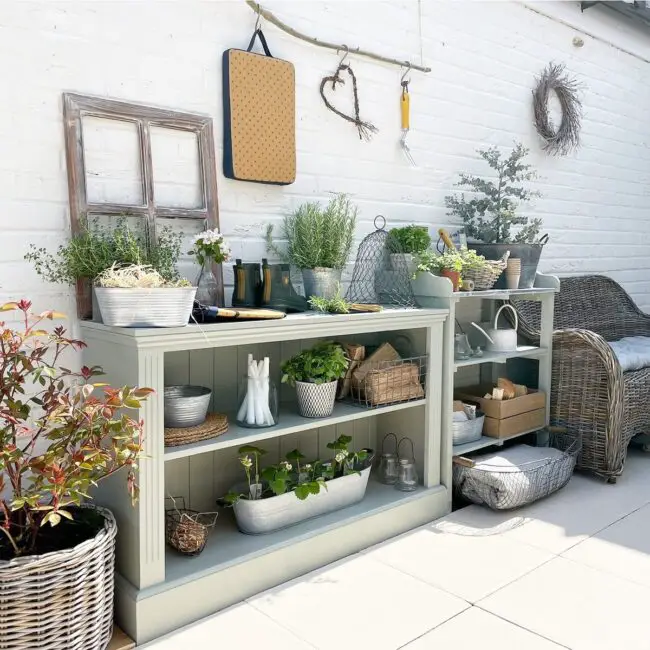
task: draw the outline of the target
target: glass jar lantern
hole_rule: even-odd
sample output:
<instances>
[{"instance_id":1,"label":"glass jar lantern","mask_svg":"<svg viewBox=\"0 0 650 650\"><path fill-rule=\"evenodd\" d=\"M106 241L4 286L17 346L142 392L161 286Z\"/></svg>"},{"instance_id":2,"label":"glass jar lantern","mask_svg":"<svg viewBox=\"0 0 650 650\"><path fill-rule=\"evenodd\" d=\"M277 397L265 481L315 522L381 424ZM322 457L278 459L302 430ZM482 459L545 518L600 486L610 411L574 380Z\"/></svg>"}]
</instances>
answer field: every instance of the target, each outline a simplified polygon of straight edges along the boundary
<instances>
[{"instance_id":1,"label":"glass jar lantern","mask_svg":"<svg viewBox=\"0 0 650 650\"><path fill-rule=\"evenodd\" d=\"M381 455L379 469L379 481L385 484L393 485L398 481L398 466L397 445L397 438L395 434L390 433L383 437L382 444ZM386 438L393 437L395 448L395 453L385 451Z\"/></svg>"},{"instance_id":2,"label":"glass jar lantern","mask_svg":"<svg viewBox=\"0 0 650 650\"><path fill-rule=\"evenodd\" d=\"M399 458L398 471L398 477L395 486L396 489L407 492L414 491L418 488L419 482L416 464L414 456L414 446L412 440L407 437L403 437L398 444L398 454ZM402 456L400 453L401 444L406 442L410 443L411 451L410 456Z\"/></svg>"}]
</instances>

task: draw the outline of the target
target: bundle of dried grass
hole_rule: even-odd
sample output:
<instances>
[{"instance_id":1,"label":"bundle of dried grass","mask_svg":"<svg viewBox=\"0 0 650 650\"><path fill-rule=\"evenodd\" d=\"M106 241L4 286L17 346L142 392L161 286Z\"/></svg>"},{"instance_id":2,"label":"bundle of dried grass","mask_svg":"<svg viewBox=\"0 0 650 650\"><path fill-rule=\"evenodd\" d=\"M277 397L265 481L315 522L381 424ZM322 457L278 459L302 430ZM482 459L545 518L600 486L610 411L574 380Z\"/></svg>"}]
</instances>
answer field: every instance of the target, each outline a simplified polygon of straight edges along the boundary
<instances>
[{"instance_id":1,"label":"bundle of dried grass","mask_svg":"<svg viewBox=\"0 0 650 650\"><path fill-rule=\"evenodd\" d=\"M114 263L110 268L107 269L98 276L96 280L97 286L108 288L156 288L187 287L192 286L190 282L185 279L173 280L174 281L165 280L162 275L151 266L143 265L131 265L121 267Z\"/></svg>"}]
</instances>

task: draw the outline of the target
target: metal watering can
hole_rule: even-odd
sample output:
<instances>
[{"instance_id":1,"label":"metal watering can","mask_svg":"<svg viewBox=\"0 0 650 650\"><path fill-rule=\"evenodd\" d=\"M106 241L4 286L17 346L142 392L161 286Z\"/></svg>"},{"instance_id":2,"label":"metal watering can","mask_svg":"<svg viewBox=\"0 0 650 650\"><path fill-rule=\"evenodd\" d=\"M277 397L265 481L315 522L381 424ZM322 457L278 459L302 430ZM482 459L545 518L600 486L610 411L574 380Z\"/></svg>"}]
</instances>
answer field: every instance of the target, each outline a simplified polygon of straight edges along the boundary
<instances>
[{"instance_id":1,"label":"metal watering can","mask_svg":"<svg viewBox=\"0 0 650 650\"><path fill-rule=\"evenodd\" d=\"M494 321L494 327L487 330L487 332L481 327L474 322L470 323L477 329L488 339L487 351L496 352L512 352L517 350L517 338L518 318L516 310L509 304L504 304L496 313ZM498 329L498 319L503 309L508 308L514 313L515 328Z\"/></svg>"}]
</instances>

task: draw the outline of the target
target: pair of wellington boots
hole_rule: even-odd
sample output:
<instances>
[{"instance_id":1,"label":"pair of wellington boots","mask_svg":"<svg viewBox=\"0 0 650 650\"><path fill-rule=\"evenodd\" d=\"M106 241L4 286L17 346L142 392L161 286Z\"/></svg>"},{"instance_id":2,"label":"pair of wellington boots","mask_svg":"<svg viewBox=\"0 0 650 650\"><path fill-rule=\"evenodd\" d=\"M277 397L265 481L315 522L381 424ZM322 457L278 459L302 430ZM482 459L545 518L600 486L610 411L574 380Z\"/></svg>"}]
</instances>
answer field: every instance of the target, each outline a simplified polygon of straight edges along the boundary
<instances>
[{"instance_id":1,"label":"pair of wellington boots","mask_svg":"<svg viewBox=\"0 0 650 650\"><path fill-rule=\"evenodd\" d=\"M309 305L306 299L295 291L291 281L289 264L269 264L267 259L262 259L262 264L256 263L242 263L241 259L237 259L234 268L234 288L232 300L232 306L236 308L265 308L279 310L287 313L304 312L309 310Z\"/></svg>"}]
</instances>

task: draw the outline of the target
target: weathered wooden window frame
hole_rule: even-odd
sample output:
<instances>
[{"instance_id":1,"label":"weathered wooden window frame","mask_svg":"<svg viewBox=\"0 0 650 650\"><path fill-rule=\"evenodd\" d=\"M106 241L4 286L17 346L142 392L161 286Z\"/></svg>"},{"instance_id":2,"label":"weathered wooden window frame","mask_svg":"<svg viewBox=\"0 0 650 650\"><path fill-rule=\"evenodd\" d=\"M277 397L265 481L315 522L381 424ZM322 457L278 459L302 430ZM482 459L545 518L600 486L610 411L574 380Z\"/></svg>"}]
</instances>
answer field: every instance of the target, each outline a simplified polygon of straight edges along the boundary
<instances>
[{"instance_id":1,"label":"weathered wooden window frame","mask_svg":"<svg viewBox=\"0 0 650 650\"><path fill-rule=\"evenodd\" d=\"M156 242L157 218L201 220L209 228L219 228L219 222L213 124L211 116L170 110L134 103L72 93L63 93L63 107L71 224L73 234L79 231L84 221L95 215L109 215L142 217L145 221L145 229L150 242ZM136 126L139 143L142 205L107 202L88 202L82 123L84 116L132 123ZM182 208L158 206L155 199L151 136L151 127L158 127L194 133L197 138L201 179L202 203L199 208ZM213 269L219 285L220 297L223 305L223 278L220 264ZM81 313L80 290L78 286L77 295L78 307Z\"/></svg>"}]
</instances>

